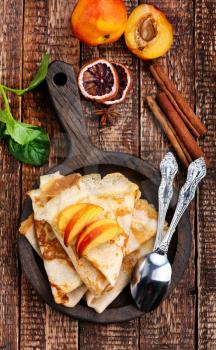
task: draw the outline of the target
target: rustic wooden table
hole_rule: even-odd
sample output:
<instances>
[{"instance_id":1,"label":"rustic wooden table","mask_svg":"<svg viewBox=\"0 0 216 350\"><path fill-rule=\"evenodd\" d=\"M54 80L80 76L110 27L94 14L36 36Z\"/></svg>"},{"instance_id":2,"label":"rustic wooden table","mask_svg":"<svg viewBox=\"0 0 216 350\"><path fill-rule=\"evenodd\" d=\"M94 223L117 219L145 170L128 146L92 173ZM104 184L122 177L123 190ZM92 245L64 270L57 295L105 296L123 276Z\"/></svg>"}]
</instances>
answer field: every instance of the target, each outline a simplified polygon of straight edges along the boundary
<instances>
[{"instance_id":1,"label":"rustic wooden table","mask_svg":"<svg viewBox=\"0 0 216 350\"><path fill-rule=\"evenodd\" d=\"M97 325L74 321L54 311L40 300L22 273L19 265L16 246L18 220L25 194L32 186L39 175L45 173L49 167L62 161L67 148L62 131L56 119L44 86L22 98L11 96L14 116L25 121L40 125L47 129L52 141L52 147L49 164L42 168L21 165L9 155L3 143L0 144L0 165L1 169L0 188L0 269L1 273L0 294L0 349L17 350L44 349L48 350L79 349L101 349L184 350L216 350L216 235L216 182L215 175L216 129L214 108L216 81L215 73L216 5L216 0L159 0L150 1L165 11L173 24L175 32L175 40L171 51L160 61L167 69L171 77L205 123L208 129L208 134L200 143L213 163L213 168L201 185L196 199L190 209L193 232L193 245L190 262L181 282L169 298L155 311L139 319L121 324ZM110 128L99 129L97 119L93 115L93 110L90 102L82 101L89 134L96 145L104 149L125 151L149 160L157 165L169 146L167 141L153 119L144 102L144 97L155 92L156 87L146 68L145 64L130 54L125 47L123 40L109 47L91 48L80 44L71 34L69 19L75 0L15 0L0 0L0 81L11 86L27 86L44 52L50 52L52 60L60 59L72 64L78 72L79 65L94 57L105 57L125 63L130 67L133 75L133 95L119 108L121 115ZM129 11L138 4L138 0L127 1Z\"/></svg>"}]
</instances>

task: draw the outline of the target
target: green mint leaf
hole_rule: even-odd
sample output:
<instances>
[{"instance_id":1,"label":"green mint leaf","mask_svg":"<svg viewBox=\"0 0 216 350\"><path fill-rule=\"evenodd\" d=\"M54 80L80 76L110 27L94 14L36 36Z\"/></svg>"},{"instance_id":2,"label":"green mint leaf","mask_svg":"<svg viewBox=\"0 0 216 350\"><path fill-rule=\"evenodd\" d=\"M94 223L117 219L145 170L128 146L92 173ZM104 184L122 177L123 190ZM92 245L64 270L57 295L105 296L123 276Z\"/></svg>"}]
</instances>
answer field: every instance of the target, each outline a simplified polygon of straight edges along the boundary
<instances>
[{"instance_id":1,"label":"green mint leaf","mask_svg":"<svg viewBox=\"0 0 216 350\"><path fill-rule=\"evenodd\" d=\"M48 72L49 60L49 54L45 54L43 57L42 61L38 70L35 76L31 82L28 88L24 90L29 91L30 91L37 87L46 77Z\"/></svg>"},{"instance_id":2,"label":"green mint leaf","mask_svg":"<svg viewBox=\"0 0 216 350\"><path fill-rule=\"evenodd\" d=\"M30 84L28 88L21 90L12 89L4 86L0 84L0 94L3 98L5 106L5 110L0 110L0 138L6 138L8 145L10 153L18 160L24 163L39 166L43 164L47 161L49 154L50 147L50 143L48 135L39 127L23 123L14 119L11 113L10 107L7 96L5 90L9 90L16 93L18 95L23 95L26 91L30 91L40 84L45 78L47 76L49 56L45 55L40 66L38 71L36 75Z\"/></svg>"},{"instance_id":3,"label":"green mint leaf","mask_svg":"<svg viewBox=\"0 0 216 350\"><path fill-rule=\"evenodd\" d=\"M35 126L23 123L12 118L10 116L6 110L0 110L0 122L7 124L5 130L4 134L11 137L12 138L18 143L22 145L24 145L30 142L36 138L38 137L42 130L40 127Z\"/></svg>"},{"instance_id":4,"label":"green mint leaf","mask_svg":"<svg viewBox=\"0 0 216 350\"><path fill-rule=\"evenodd\" d=\"M10 107L6 93L2 85L0 85L0 94L2 95L5 106L5 109L4 110L0 110L0 116L1 120L5 123L7 123L8 120L12 120L14 119L11 113Z\"/></svg>"},{"instance_id":5,"label":"green mint leaf","mask_svg":"<svg viewBox=\"0 0 216 350\"><path fill-rule=\"evenodd\" d=\"M9 136L8 141L8 145L10 153L14 156L14 158L24 163L29 164L36 166L40 166L44 164L47 160L49 155L50 147L50 142L48 136L45 132L41 132L38 136L38 137L31 141L27 144L25 145L21 145L19 144L11 138Z\"/></svg>"},{"instance_id":6,"label":"green mint leaf","mask_svg":"<svg viewBox=\"0 0 216 350\"><path fill-rule=\"evenodd\" d=\"M8 115L6 111L7 110L0 110L0 121L1 123L5 123L5 125L8 121Z\"/></svg>"},{"instance_id":7,"label":"green mint leaf","mask_svg":"<svg viewBox=\"0 0 216 350\"><path fill-rule=\"evenodd\" d=\"M9 136L17 143L21 145L25 145L39 137L41 133L45 132L39 127L24 123L21 122L14 119L11 113L10 108L6 94L3 88L0 85L0 92L3 97L3 99L5 104L5 108L4 110L0 110L0 122L4 123L6 124L6 128L4 132L4 135Z\"/></svg>"},{"instance_id":8,"label":"green mint leaf","mask_svg":"<svg viewBox=\"0 0 216 350\"><path fill-rule=\"evenodd\" d=\"M34 89L43 82L43 81L46 77L48 72L49 60L49 54L45 54L42 59L41 63L37 72L33 79L30 83L28 87L24 89L16 89L10 88L6 86L2 85L2 86L4 89L12 92L19 96L25 95L23 94Z\"/></svg>"},{"instance_id":9,"label":"green mint leaf","mask_svg":"<svg viewBox=\"0 0 216 350\"><path fill-rule=\"evenodd\" d=\"M15 141L21 145L25 145L34 140L38 138L43 130L39 127L19 122L19 121L14 120L9 122L8 122L6 126L6 134L9 135Z\"/></svg>"}]
</instances>

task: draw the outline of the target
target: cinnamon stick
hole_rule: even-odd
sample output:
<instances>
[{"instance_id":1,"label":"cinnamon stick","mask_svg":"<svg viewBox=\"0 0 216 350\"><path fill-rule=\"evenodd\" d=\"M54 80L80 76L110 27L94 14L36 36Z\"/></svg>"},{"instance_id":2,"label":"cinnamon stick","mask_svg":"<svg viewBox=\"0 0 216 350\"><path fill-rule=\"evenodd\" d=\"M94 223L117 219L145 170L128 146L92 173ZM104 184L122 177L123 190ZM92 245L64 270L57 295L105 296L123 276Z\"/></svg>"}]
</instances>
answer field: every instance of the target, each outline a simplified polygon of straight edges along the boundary
<instances>
[{"instance_id":1,"label":"cinnamon stick","mask_svg":"<svg viewBox=\"0 0 216 350\"><path fill-rule=\"evenodd\" d=\"M171 124L169 122L170 128L174 134L182 149L189 163L189 165L192 161L192 159L189 153L184 145L179 138Z\"/></svg>"},{"instance_id":2,"label":"cinnamon stick","mask_svg":"<svg viewBox=\"0 0 216 350\"><path fill-rule=\"evenodd\" d=\"M158 74L156 70L154 65L152 65L151 67L150 65L150 70L155 79L162 91L164 91L172 103L175 108L182 118L195 137L197 138L201 135L200 134L192 124L185 114L182 112L177 103L172 95L166 87L163 81Z\"/></svg>"},{"instance_id":3,"label":"cinnamon stick","mask_svg":"<svg viewBox=\"0 0 216 350\"><path fill-rule=\"evenodd\" d=\"M181 141L184 145L193 159L196 159L200 157L204 157L206 161L207 165L209 165L209 162L204 153L199 146L196 141L187 128L181 118L177 112L164 92L162 92L157 95L157 99L162 109L167 116L170 122L174 128Z\"/></svg>"},{"instance_id":4,"label":"cinnamon stick","mask_svg":"<svg viewBox=\"0 0 216 350\"><path fill-rule=\"evenodd\" d=\"M150 70L156 81L160 87L167 95L170 101L173 105L195 137L198 137L205 134L207 131L205 127L198 116L195 115L195 114L183 96L179 92L174 84L169 78L163 70L156 64L150 65Z\"/></svg>"},{"instance_id":5,"label":"cinnamon stick","mask_svg":"<svg viewBox=\"0 0 216 350\"><path fill-rule=\"evenodd\" d=\"M178 139L176 137L175 132L164 114L153 97L149 96L146 97L146 98L148 105L155 117L158 121L164 131L166 135L173 147L179 159L184 167L187 168L189 164L189 162L185 155L183 151L182 146Z\"/></svg>"}]
</instances>

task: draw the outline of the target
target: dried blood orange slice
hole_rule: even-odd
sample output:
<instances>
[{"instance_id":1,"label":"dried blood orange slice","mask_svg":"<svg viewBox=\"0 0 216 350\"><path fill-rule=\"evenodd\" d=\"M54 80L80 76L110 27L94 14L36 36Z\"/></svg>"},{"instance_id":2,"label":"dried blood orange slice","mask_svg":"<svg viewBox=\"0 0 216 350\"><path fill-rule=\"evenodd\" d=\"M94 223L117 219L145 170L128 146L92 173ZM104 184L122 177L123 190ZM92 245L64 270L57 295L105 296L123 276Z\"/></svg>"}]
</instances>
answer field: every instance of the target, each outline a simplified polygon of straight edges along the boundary
<instances>
[{"instance_id":1,"label":"dried blood orange slice","mask_svg":"<svg viewBox=\"0 0 216 350\"><path fill-rule=\"evenodd\" d=\"M119 82L118 75L114 67L111 63L104 59L98 59L93 61L89 62L82 67L79 73L78 80L78 84L81 92L86 98L97 101L102 103L113 98L118 94Z\"/></svg>"},{"instance_id":2,"label":"dried blood orange slice","mask_svg":"<svg viewBox=\"0 0 216 350\"><path fill-rule=\"evenodd\" d=\"M104 104L109 105L111 105L123 102L126 97L126 96L132 85L132 81L131 74L128 69L127 67L126 67L122 64L114 62L112 62L113 65L117 72L119 79L119 85L118 94L114 97L108 101L105 101Z\"/></svg>"}]
</instances>

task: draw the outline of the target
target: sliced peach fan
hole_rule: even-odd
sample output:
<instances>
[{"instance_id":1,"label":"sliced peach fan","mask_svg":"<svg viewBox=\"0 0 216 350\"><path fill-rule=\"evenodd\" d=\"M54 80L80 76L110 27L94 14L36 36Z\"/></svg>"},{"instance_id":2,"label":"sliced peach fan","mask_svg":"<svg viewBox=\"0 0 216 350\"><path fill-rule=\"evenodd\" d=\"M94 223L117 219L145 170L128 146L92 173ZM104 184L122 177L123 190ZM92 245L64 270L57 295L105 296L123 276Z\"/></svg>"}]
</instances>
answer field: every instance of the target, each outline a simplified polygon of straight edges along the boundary
<instances>
[{"instance_id":1,"label":"sliced peach fan","mask_svg":"<svg viewBox=\"0 0 216 350\"><path fill-rule=\"evenodd\" d=\"M64 243L67 247L79 233L88 225L95 221L98 217L104 210L99 206L91 204L79 203L65 208L59 215L57 219L57 224L59 229L64 236Z\"/></svg>"},{"instance_id":2,"label":"sliced peach fan","mask_svg":"<svg viewBox=\"0 0 216 350\"><path fill-rule=\"evenodd\" d=\"M59 231L62 233L60 234L64 234L66 228L72 217L82 210L82 209L87 208L88 204L84 203L78 203L80 204L72 205L71 205L67 207L62 211L60 213L58 216L57 222Z\"/></svg>"},{"instance_id":3,"label":"sliced peach fan","mask_svg":"<svg viewBox=\"0 0 216 350\"><path fill-rule=\"evenodd\" d=\"M123 233L123 229L119 226L116 220L110 219L102 219L96 221L89 225L81 232L77 238L76 243L76 249L77 253L79 256L87 254L89 250L93 249L102 244L113 239L118 235L122 233Z\"/></svg>"},{"instance_id":4,"label":"sliced peach fan","mask_svg":"<svg viewBox=\"0 0 216 350\"><path fill-rule=\"evenodd\" d=\"M118 75L114 67L111 63L104 59L97 59L84 65L81 69L79 73L78 80L78 84L81 92L86 98L97 101L102 103L113 98L118 94L119 84L119 80Z\"/></svg>"}]
</instances>

